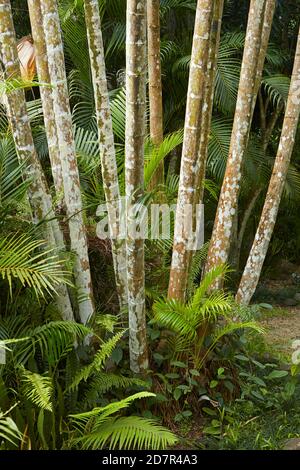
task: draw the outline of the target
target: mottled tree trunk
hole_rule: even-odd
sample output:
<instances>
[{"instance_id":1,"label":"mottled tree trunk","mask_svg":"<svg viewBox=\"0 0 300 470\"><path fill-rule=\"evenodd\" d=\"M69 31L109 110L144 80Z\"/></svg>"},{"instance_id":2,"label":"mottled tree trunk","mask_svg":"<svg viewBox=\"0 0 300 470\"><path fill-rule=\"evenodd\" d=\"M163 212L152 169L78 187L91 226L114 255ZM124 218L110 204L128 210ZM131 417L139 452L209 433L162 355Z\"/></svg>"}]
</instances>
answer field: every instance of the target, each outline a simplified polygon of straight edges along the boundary
<instances>
[{"instance_id":1,"label":"mottled tree trunk","mask_svg":"<svg viewBox=\"0 0 300 470\"><path fill-rule=\"evenodd\" d=\"M126 249L125 240L120 240L120 194L113 132L106 75L103 43L101 27L101 23L98 0L85 0L85 14L89 47L89 51L93 83L99 139L102 175L103 184L106 198L111 238L112 250L117 290L121 309L127 307L128 300L127 283L126 256Z\"/></svg>"},{"instance_id":2,"label":"mottled tree trunk","mask_svg":"<svg viewBox=\"0 0 300 470\"><path fill-rule=\"evenodd\" d=\"M259 101L261 102L262 95L260 91L261 82L263 71L264 63L269 41L276 3L276 0L267 0L266 4L264 21L262 33L262 37L260 53L258 63L254 95L259 97ZM257 200L263 189L258 189L254 194L245 211L242 216L239 233L234 247L231 245L232 259L229 260L233 268L237 271L239 270L239 265L243 240L247 225L255 206ZM268 124L266 121L266 113L261 120L262 144L264 152L266 152L271 135L280 113L281 106L278 106L274 112ZM256 99L253 102L251 121L255 110ZM237 209L236 214L238 220L238 211Z\"/></svg>"},{"instance_id":3,"label":"mottled tree trunk","mask_svg":"<svg viewBox=\"0 0 300 470\"><path fill-rule=\"evenodd\" d=\"M127 23L126 46L126 129L125 162L126 193L127 201L127 223L129 228L134 222L134 215L131 209L131 205L136 203L143 193L144 177L144 149L145 127L146 85L147 56L146 47L146 0L127 0ZM127 264L128 286L129 332L130 364L132 371L139 373L148 368L148 358L146 333L144 271L144 239L138 239L127 234Z\"/></svg>"},{"instance_id":4,"label":"mottled tree trunk","mask_svg":"<svg viewBox=\"0 0 300 470\"><path fill-rule=\"evenodd\" d=\"M265 3L264 17L261 38L260 50L259 54L257 67L255 84L254 91L254 99L252 105L252 109L251 122L253 117L254 112L258 93L261 85L261 81L263 73L264 65L268 47L273 20L276 4L276 0L266 0Z\"/></svg>"},{"instance_id":5,"label":"mottled tree trunk","mask_svg":"<svg viewBox=\"0 0 300 470\"><path fill-rule=\"evenodd\" d=\"M159 14L160 6L160 0L148 0L147 5L148 44L148 60L149 82L150 125L150 133L151 139L154 145L159 146L163 141L163 113L162 90L161 65L160 52L160 18ZM158 184L162 184L164 181L164 162L162 161L153 176L150 183L149 188L156 188Z\"/></svg>"},{"instance_id":6,"label":"mottled tree trunk","mask_svg":"<svg viewBox=\"0 0 300 470\"><path fill-rule=\"evenodd\" d=\"M16 149L20 162L25 163L24 170L24 177L31 181L28 191L28 196L32 211L33 222L37 224L42 221L50 220L42 225L45 227L45 237L50 247L56 246L60 249L64 248L63 236L52 208L52 200L34 144L27 110L24 90L20 89L16 89L7 94L6 99L7 111L11 126ZM10 0L0 0L0 53L1 59L4 69L4 74L5 78L20 78L21 75L16 44L16 40L10 4ZM63 319L68 320L74 319L71 305L66 286L61 284L58 289L58 296L57 301L58 307L61 312Z\"/></svg>"},{"instance_id":7,"label":"mottled tree trunk","mask_svg":"<svg viewBox=\"0 0 300 470\"><path fill-rule=\"evenodd\" d=\"M62 168L59 153L58 142L54 112L52 94L52 89L48 86L40 86L40 93L43 110L45 129L47 138L50 162L51 162L51 168L56 195L57 202L56 204L59 209L61 209L63 205L63 183ZM50 80L47 56L47 52L43 27L43 21L41 11L40 2L35 0L27 0L30 17L32 36L34 43L36 58L36 63L39 82L43 84L49 84Z\"/></svg>"},{"instance_id":8,"label":"mottled tree trunk","mask_svg":"<svg viewBox=\"0 0 300 470\"><path fill-rule=\"evenodd\" d=\"M295 141L296 132L299 120L300 107L300 30L299 32L296 53L289 94L285 115L279 146L269 186L264 205L260 221L256 234L246 265L236 297L236 299L239 303L248 304L250 301L255 291L273 232L279 208L281 198Z\"/></svg>"},{"instance_id":9,"label":"mottled tree trunk","mask_svg":"<svg viewBox=\"0 0 300 470\"><path fill-rule=\"evenodd\" d=\"M91 274L88 254L87 237L83 219L83 212L79 176L72 127L72 122L69 101L62 40L57 4L56 0L40 0L43 19L43 24L46 43L50 81L52 88L53 107L56 125L59 151L63 177L64 195L68 219L71 247L75 255L74 260L74 270L80 319L82 323L87 323L94 311L92 296Z\"/></svg>"},{"instance_id":10,"label":"mottled tree trunk","mask_svg":"<svg viewBox=\"0 0 300 470\"><path fill-rule=\"evenodd\" d=\"M209 55L210 35L213 10L213 3L209 0L198 0L197 6L191 58L189 81L185 121L179 186L174 234L174 242L168 294L169 298L174 298L180 300L184 300L188 274L188 267L190 256L188 246L188 238L190 235L184 230L183 223L184 217L188 206L190 207L194 206L196 190L198 165L199 159L201 124L202 112L205 96L205 83L208 59Z\"/></svg>"},{"instance_id":11,"label":"mottled tree trunk","mask_svg":"<svg viewBox=\"0 0 300 470\"><path fill-rule=\"evenodd\" d=\"M228 159L217 211L205 269L206 272L210 270L217 264L226 263L228 259L233 228L233 222L237 210L243 158L247 148L255 104L261 78L264 61L272 23L266 21L266 6L267 0L251 0L241 73L235 114ZM219 279L214 287L221 287L223 279Z\"/></svg>"},{"instance_id":12,"label":"mottled tree trunk","mask_svg":"<svg viewBox=\"0 0 300 470\"><path fill-rule=\"evenodd\" d=\"M210 41L209 54L205 87L205 94L202 113L201 126L201 131L198 168L197 171L198 178L196 196L196 203L203 203L204 184L208 151L208 145L210 132L213 107L214 89L214 84L216 72L221 30L222 18L224 6L224 0L215 0L214 10L210 36Z\"/></svg>"}]
</instances>

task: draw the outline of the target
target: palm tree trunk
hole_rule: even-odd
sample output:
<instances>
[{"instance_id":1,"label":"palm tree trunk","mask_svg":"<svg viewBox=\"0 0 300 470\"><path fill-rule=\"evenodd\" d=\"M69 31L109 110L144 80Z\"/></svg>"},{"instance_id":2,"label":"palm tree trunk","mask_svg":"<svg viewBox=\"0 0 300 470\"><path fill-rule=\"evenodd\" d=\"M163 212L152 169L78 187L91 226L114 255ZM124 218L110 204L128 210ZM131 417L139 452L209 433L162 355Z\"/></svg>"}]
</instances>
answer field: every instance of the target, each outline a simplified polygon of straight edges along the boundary
<instances>
[{"instance_id":1,"label":"palm tree trunk","mask_svg":"<svg viewBox=\"0 0 300 470\"><path fill-rule=\"evenodd\" d=\"M160 0L147 0L147 7L148 41L148 60L149 82L150 125L150 136L153 144L159 146L163 140L163 114L162 91L161 65L160 52L160 18L159 14L160 6ZM162 161L153 176L149 186L150 189L156 187L164 182L164 162Z\"/></svg>"},{"instance_id":2,"label":"palm tree trunk","mask_svg":"<svg viewBox=\"0 0 300 470\"><path fill-rule=\"evenodd\" d=\"M129 227L134 223L131 207L137 202L143 193L144 177L144 149L145 127L146 85L146 71L147 67L146 54L146 0L127 0L126 64L126 131L125 154L125 171L127 206L127 220ZM144 271L144 240L132 237L128 232L127 237L127 265L128 287L129 331L130 366L133 371L137 373L141 372L148 367L148 358L146 333Z\"/></svg>"},{"instance_id":3,"label":"palm tree trunk","mask_svg":"<svg viewBox=\"0 0 300 470\"><path fill-rule=\"evenodd\" d=\"M213 10L213 3L209 0L198 0L196 14L191 60L184 133L177 207L174 234L174 242L168 294L169 298L184 300L188 274L188 266L190 257L188 247L188 237L191 235L183 229L183 222L186 208L194 206L195 196L195 191L197 180L198 158L200 145L200 141L202 110L205 96L205 83L209 51L209 43Z\"/></svg>"},{"instance_id":4,"label":"palm tree trunk","mask_svg":"<svg viewBox=\"0 0 300 470\"><path fill-rule=\"evenodd\" d=\"M125 240L120 240L120 194L113 132L105 68L104 51L101 27L101 23L98 0L85 0L85 13L91 68L93 80L94 92L98 130L103 184L105 193L110 229L116 284L121 310L127 307L128 300L127 283L126 256L126 251Z\"/></svg>"},{"instance_id":5,"label":"palm tree trunk","mask_svg":"<svg viewBox=\"0 0 300 470\"><path fill-rule=\"evenodd\" d=\"M64 248L63 235L54 214L52 204L52 200L34 144L27 110L24 90L20 89L16 89L7 94L6 101L8 115L19 160L24 163L24 177L31 181L28 191L28 196L32 212L33 222L37 224L49 218L50 222L42 225L45 227L45 237L50 247L58 247L59 250ZM16 39L13 22L10 1L8 0L0 0L0 55L4 70L5 77L10 79L15 78L20 79L21 75L16 44ZM64 320L74 320L73 312L67 290L66 285L59 285L58 292L57 304Z\"/></svg>"},{"instance_id":6,"label":"palm tree trunk","mask_svg":"<svg viewBox=\"0 0 300 470\"><path fill-rule=\"evenodd\" d=\"M276 0L267 0L266 5L262 37L261 47L258 64L255 86L255 96L258 96L260 104L262 140L262 146L265 153L269 143L269 141L281 111L281 106L279 105L274 112L268 124L266 121L266 112L261 107L262 95L260 91L261 82L265 58L267 51L271 30L276 4ZM256 202L262 192L262 188L258 188L254 193L244 213L242 218L234 255L231 263L235 270L239 270L241 251L244 237L248 222L255 207ZM252 110L252 118L255 110L256 100L254 100Z\"/></svg>"},{"instance_id":7,"label":"palm tree trunk","mask_svg":"<svg viewBox=\"0 0 300 470\"><path fill-rule=\"evenodd\" d=\"M252 121L256 103L258 93L261 86L261 81L263 73L264 65L268 47L273 20L276 4L276 0L266 0L265 5L264 18L261 37L260 53L259 53L255 84L254 93L254 99L252 105L252 112L251 121Z\"/></svg>"},{"instance_id":8,"label":"palm tree trunk","mask_svg":"<svg viewBox=\"0 0 300 470\"><path fill-rule=\"evenodd\" d=\"M199 169L197 170L198 178L196 197L196 203L203 203L204 184L208 151L208 144L210 132L213 107L214 89L214 84L216 72L221 30L222 18L224 6L224 0L215 0L213 19L211 29L209 54L207 72L207 76L205 86L205 95L203 109L202 113L201 132L199 156Z\"/></svg>"},{"instance_id":9,"label":"palm tree trunk","mask_svg":"<svg viewBox=\"0 0 300 470\"><path fill-rule=\"evenodd\" d=\"M43 110L44 121L48 145L49 155L53 180L57 198L57 202L56 205L58 209L61 209L63 205L63 180L61 163L59 156L58 141L53 106L52 91L50 87L46 86L40 86L40 93ZM34 0L27 0L30 18L32 36L34 43L36 58L36 64L39 82L43 84L49 84L50 80L47 56L47 51L43 27L43 23L40 4Z\"/></svg>"},{"instance_id":10,"label":"palm tree trunk","mask_svg":"<svg viewBox=\"0 0 300 470\"><path fill-rule=\"evenodd\" d=\"M52 88L53 106L57 132L59 152L63 176L64 194L69 227L71 248L75 255L74 271L78 302L79 315L82 323L86 323L94 313L91 279L86 230L84 224L82 210L83 212L79 176L72 127L72 122L69 101L62 40L57 4L56 0L40 0L43 19L43 24L46 43L50 81Z\"/></svg>"},{"instance_id":11,"label":"palm tree trunk","mask_svg":"<svg viewBox=\"0 0 300 470\"><path fill-rule=\"evenodd\" d=\"M299 119L300 111L299 86L300 80L300 29L298 40L289 94L279 146L268 190L259 225L256 234L246 265L236 297L236 299L239 303L248 304L250 301L255 291L273 232L277 216L292 153Z\"/></svg>"},{"instance_id":12,"label":"palm tree trunk","mask_svg":"<svg viewBox=\"0 0 300 470\"><path fill-rule=\"evenodd\" d=\"M261 79L264 61L272 23L266 21L266 6L271 7L272 2L265 0L251 0L240 80L229 154L218 206L205 269L207 273L214 266L228 261L234 219L237 209L243 158L247 148L256 99ZM223 279L219 279L214 287L221 287Z\"/></svg>"}]
</instances>

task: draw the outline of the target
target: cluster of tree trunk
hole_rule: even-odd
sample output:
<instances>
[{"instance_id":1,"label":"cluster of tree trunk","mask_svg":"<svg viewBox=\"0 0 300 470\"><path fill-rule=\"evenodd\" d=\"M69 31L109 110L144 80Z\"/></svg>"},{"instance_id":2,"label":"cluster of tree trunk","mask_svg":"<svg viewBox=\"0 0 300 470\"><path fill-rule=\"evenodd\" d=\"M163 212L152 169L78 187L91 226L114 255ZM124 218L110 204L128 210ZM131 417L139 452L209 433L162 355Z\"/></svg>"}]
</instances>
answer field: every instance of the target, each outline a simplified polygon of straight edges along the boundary
<instances>
[{"instance_id":1,"label":"cluster of tree trunk","mask_svg":"<svg viewBox=\"0 0 300 470\"><path fill-rule=\"evenodd\" d=\"M56 0L28 0L38 79L42 83L49 83L51 87L41 86L40 91L56 198L52 200L34 145L27 111L24 90L17 88L6 95L7 110L19 159L26 162L25 177L32 180L28 193L34 224L46 220L45 236L50 246L55 245L59 252L67 249L62 230L55 216L58 212L64 214L70 241L70 248L74 254L74 280L77 298L71 302L66 286L60 286L57 302L65 320L74 320L78 315L81 322L86 323L94 313L94 308L86 229L84 219L69 100L60 22ZM189 234L185 233L182 222L186 205L192 206L194 211L202 201L213 104L214 84L220 37L224 0L198 0L196 12L189 77L173 248L168 294L170 298L185 301L187 282L193 252L188 248ZM144 240L127 237L126 241L120 240L120 195L113 130L107 84L99 5L98 0L84 0L85 15L99 140L99 156L101 163L103 184L107 205L117 292L121 309L128 311L130 356L131 369L138 374L148 367L145 300ZM159 0L127 0L126 65L126 134L125 155L127 211L127 224L133 222L132 204L138 202L143 194L144 178L144 152L147 79L148 75L150 110L150 133L153 145L158 146L163 142L163 111L160 48ZM242 169L261 80L272 24L276 0L251 0L230 148L205 267L205 273L217 265L228 262L237 218ZM248 304L255 291L273 231L292 153L300 112L300 33L279 146L262 214L236 297L237 302ZM2 73L6 79L25 77L32 79L33 62L28 48L30 44L22 44L24 61L30 64L31 75L26 77L20 65L11 9L10 0L0 0L0 52ZM164 166L162 162L153 177L150 189L164 181ZM264 135L264 145L267 146L277 113ZM248 204L250 213L260 191ZM247 219L246 214L241 226L242 237ZM223 279L219 279L214 288L222 288Z\"/></svg>"}]
</instances>

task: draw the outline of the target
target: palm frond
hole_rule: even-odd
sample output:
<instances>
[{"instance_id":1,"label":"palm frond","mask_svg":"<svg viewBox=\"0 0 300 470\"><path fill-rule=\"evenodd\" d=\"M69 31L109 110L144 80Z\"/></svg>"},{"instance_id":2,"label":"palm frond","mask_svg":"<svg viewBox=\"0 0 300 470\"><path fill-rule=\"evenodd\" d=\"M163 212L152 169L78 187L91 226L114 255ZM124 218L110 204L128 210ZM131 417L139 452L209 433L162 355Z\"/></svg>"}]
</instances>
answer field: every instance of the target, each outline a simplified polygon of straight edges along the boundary
<instances>
[{"instance_id":1,"label":"palm frond","mask_svg":"<svg viewBox=\"0 0 300 470\"><path fill-rule=\"evenodd\" d=\"M299 202L300 198L300 174L298 169L292 164L290 164L288 170L283 193L283 197L285 200L292 201L296 203Z\"/></svg>"},{"instance_id":2,"label":"palm frond","mask_svg":"<svg viewBox=\"0 0 300 470\"><path fill-rule=\"evenodd\" d=\"M30 182L22 179L22 175L26 162L19 164L13 141L7 137L0 140L0 207L1 205L0 214L4 214L9 209L14 206L24 198Z\"/></svg>"},{"instance_id":3,"label":"palm frond","mask_svg":"<svg viewBox=\"0 0 300 470\"><path fill-rule=\"evenodd\" d=\"M69 348L73 347L76 341L81 341L90 334L92 333L92 330L86 326L75 322L59 321L52 321L34 328L28 327L21 330L21 336L17 339L23 342L13 348L12 354L19 363L25 364L30 358L34 356L37 350L38 350L42 357L47 358L48 363L52 365L57 363Z\"/></svg>"},{"instance_id":4,"label":"palm frond","mask_svg":"<svg viewBox=\"0 0 300 470\"><path fill-rule=\"evenodd\" d=\"M37 296L44 296L45 291L49 294L56 293L56 287L63 282L70 284L68 277L68 272L62 269L62 262L55 253L56 249L48 249L42 252L35 251L45 247L45 241L40 241L32 240L25 234L20 236L13 236L9 239L5 238L0 239L0 276L9 283L10 290L12 294L12 282L14 278L19 280L23 286L27 286L32 288Z\"/></svg>"},{"instance_id":5,"label":"palm frond","mask_svg":"<svg viewBox=\"0 0 300 470\"><path fill-rule=\"evenodd\" d=\"M106 47L105 55L108 60L116 51L118 52L122 51L125 47L126 35L126 26L124 22L116 22L111 33L110 38L106 46Z\"/></svg>"},{"instance_id":6,"label":"palm frond","mask_svg":"<svg viewBox=\"0 0 300 470\"><path fill-rule=\"evenodd\" d=\"M204 300L201 306L201 318L199 315L198 322L199 327L205 320L211 323L217 321L221 317L226 317L232 309L232 304L231 299L227 293L220 291L215 291L211 293L209 297Z\"/></svg>"},{"instance_id":7,"label":"palm frond","mask_svg":"<svg viewBox=\"0 0 300 470\"><path fill-rule=\"evenodd\" d=\"M189 305L192 309L196 310L200 308L205 298L205 296L209 289L215 282L219 277L224 277L229 271L229 267L225 265L220 264L207 273L202 280L198 288L197 288Z\"/></svg>"},{"instance_id":8,"label":"palm frond","mask_svg":"<svg viewBox=\"0 0 300 470\"><path fill-rule=\"evenodd\" d=\"M221 182L223 178L226 166L229 151L232 129L232 120L219 117L213 117L211 127L211 132L208 147L208 154L207 169L210 174L214 176L217 180Z\"/></svg>"},{"instance_id":9,"label":"palm frond","mask_svg":"<svg viewBox=\"0 0 300 470\"><path fill-rule=\"evenodd\" d=\"M195 326L197 321L196 314L192 315L190 310L182 303L174 299L159 299L154 303L153 307L154 317L152 321L153 322L161 324L163 327L175 332L177 335L187 337L191 342L196 336L196 330Z\"/></svg>"},{"instance_id":10,"label":"palm frond","mask_svg":"<svg viewBox=\"0 0 300 470\"><path fill-rule=\"evenodd\" d=\"M288 96L290 84L290 78L286 76L282 75L273 75L271 76L267 76L263 77L262 81L262 85L265 91L268 95L273 104L274 107L278 106L281 103L286 103Z\"/></svg>"},{"instance_id":11,"label":"palm frond","mask_svg":"<svg viewBox=\"0 0 300 470\"><path fill-rule=\"evenodd\" d=\"M213 335L213 343L217 343L223 336L230 334L238 330L243 329L250 329L255 331L258 333L263 334L265 333L265 329L255 321L247 321L245 322L233 322L229 324L227 324L216 329Z\"/></svg>"},{"instance_id":12,"label":"palm frond","mask_svg":"<svg viewBox=\"0 0 300 470\"><path fill-rule=\"evenodd\" d=\"M43 121L43 110L42 106L41 99L36 99L31 101L27 101L26 106L27 104L27 111L30 122L33 127L38 125L42 125Z\"/></svg>"},{"instance_id":13,"label":"palm frond","mask_svg":"<svg viewBox=\"0 0 300 470\"><path fill-rule=\"evenodd\" d=\"M125 129L126 107L126 93L124 88L122 88L112 97L111 104L111 110L113 125L113 130L115 135L121 142L125 142Z\"/></svg>"},{"instance_id":14,"label":"palm frond","mask_svg":"<svg viewBox=\"0 0 300 470\"><path fill-rule=\"evenodd\" d=\"M6 79L1 79L0 86L0 97L5 94L9 94L16 90L25 89L31 88L39 86L50 86L49 84L36 82L36 81L27 80L16 78L10 78Z\"/></svg>"},{"instance_id":15,"label":"palm frond","mask_svg":"<svg viewBox=\"0 0 300 470\"><path fill-rule=\"evenodd\" d=\"M94 132L75 125L74 128L74 137L76 149L76 153L78 157L80 166L83 171L88 174L92 173L95 169L99 167L100 163L100 154L97 134Z\"/></svg>"},{"instance_id":16,"label":"palm frond","mask_svg":"<svg viewBox=\"0 0 300 470\"><path fill-rule=\"evenodd\" d=\"M207 256L208 246L209 248L209 242L206 242L201 248L201 249L194 253L193 254L191 261L191 266L190 266L188 279L187 286L187 290L188 298L194 293L196 286L195 282L197 278L200 278L201 271L203 266L203 262L204 262Z\"/></svg>"},{"instance_id":17,"label":"palm frond","mask_svg":"<svg viewBox=\"0 0 300 470\"><path fill-rule=\"evenodd\" d=\"M6 441L13 445L17 447L18 445L18 441L22 441L22 434L20 430L18 428L14 420L8 416L6 416L0 411L0 448L1 446L1 441Z\"/></svg>"},{"instance_id":18,"label":"palm frond","mask_svg":"<svg viewBox=\"0 0 300 470\"><path fill-rule=\"evenodd\" d=\"M162 17L163 17L172 10L176 9L177 10L186 9L195 10L196 6L195 7L195 2L191 0L161 0L160 5L160 13Z\"/></svg>"},{"instance_id":19,"label":"palm frond","mask_svg":"<svg viewBox=\"0 0 300 470\"><path fill-rule=\"evenodd\" d=\"M158 147L154 147L150 142L146 143L145 148L145 161L144 176L145 186L147 187L159 165L169 153L182 143L183 139L183 130L179 130L166 136L163 141Z\"/></svg>"}]
</instances>

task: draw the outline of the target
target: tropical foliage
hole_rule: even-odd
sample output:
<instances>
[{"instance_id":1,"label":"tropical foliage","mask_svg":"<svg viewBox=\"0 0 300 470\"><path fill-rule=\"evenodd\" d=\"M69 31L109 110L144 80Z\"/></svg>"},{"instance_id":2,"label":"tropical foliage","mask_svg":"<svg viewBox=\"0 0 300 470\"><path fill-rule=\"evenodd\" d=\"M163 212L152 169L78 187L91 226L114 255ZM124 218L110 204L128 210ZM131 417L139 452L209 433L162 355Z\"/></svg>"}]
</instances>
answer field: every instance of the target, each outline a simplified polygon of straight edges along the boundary
<instances>
[{"instance_id":1,"label":"tropical foliage","mask_svg":"<svg viewBox=\"0 0 300 470\"><path fill-rule=\"evenodd\" d=\"M280 448L287 436L299 438L299 365L280 355L265 343L265 317L273 312L268 298L249 306L284 262L291 264L294 301L297 297L300 239L299 103L293 99L299 78L299 2L276 0L148 0L0 0L0 415L0 450L43 450L152 449L187 448ZM130 211L132 201L151 212L153 207L174 208L167 221L160 212L151 229L168 236L144 239L122 236L119 196L127 200L125 226L136 220ZM180 216L186 212L185 202L191 202L193 223L198 202L205 205L204 245L189 251ZM268 413L288 428L273 436ZM25 41L36 44L27 62L20 50ZM106 223L108 238L99 237L99 222ZM107 218L101 208L110 205ZM290 424L284 422L283 407Z\"/></svg>"}]
</instances>

